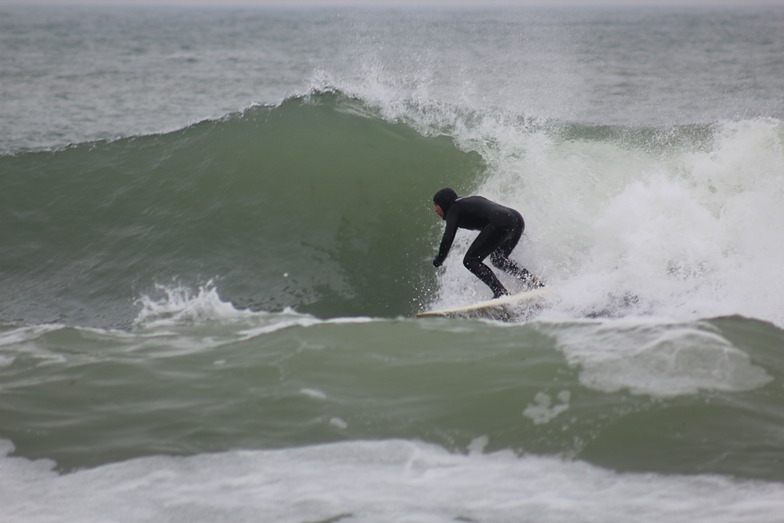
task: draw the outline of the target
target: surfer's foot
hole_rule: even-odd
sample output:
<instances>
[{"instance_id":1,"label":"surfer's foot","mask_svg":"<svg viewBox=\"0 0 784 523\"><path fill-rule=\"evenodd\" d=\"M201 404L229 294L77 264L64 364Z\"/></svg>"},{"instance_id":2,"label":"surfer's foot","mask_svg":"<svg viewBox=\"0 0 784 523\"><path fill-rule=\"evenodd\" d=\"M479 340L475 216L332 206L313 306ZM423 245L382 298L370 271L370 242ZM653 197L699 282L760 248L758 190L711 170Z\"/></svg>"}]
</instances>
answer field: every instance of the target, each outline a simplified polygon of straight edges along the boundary
<instances>
[{"instance_id":1,"label":"surfer's foot","mask_svg":"<svg viewBox=\"0 0 784 523\"><path fill-rule=\"evenodd\" d=\"M525 278L524 282L528 289L531 290L544 287L545 285L538 277L532 274L528 274L530 275L526 278Z\"/></svg>"},{"instance_id":2,"label":"surfer's foot","mask_svg":"<svg viewBox=\"0 0 784 523\"><path fill-rule=\"evenodd\" d=\"M544 283L541 282L538 277L530 272L526 268L521 268L520 270L513 273L516 278L526 286L526 290L530 290L538 288L544 287Z\"/></svg>"},{"instance_id":3,"label":"surfer's foot","mask_svg":"<svg viewBox=\"0 0 784 523\"><path fill-rule=\"evenodd\" d=\"M498 291L494 292L493 300L504 296L508 296L512 294L507 291L508 290L504 290L502 291Z\"/></svg>"}]
</instances>

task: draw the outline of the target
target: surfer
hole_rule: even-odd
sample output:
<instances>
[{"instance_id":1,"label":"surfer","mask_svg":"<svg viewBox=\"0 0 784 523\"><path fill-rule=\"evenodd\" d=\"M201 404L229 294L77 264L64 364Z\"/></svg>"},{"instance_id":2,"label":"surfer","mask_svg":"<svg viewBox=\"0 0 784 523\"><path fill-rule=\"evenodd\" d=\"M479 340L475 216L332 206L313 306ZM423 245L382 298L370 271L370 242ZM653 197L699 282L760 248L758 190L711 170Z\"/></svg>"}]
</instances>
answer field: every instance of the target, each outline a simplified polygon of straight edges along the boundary
<instances>
[{"instance_id":1,"label":"surfer","mask_svg":"<svg viewBox=\"0 0 784 523\"><path fill-rule=\"evenodd\" d=\"M475 275L492 290L494 298L510 294L483 260L489 256L493 265L525 282L531 287L544 287L538 278L508 258L520 239L525 227L522 215L514 209L506 207L480 196L459 197L452 188L442 188L433 197L436 212L446 223L438 254L432 264L439 268L445 260L454 240L457 228L481 231L468 249L463 260L464 266Z\"/></svg>"}]
</instances>

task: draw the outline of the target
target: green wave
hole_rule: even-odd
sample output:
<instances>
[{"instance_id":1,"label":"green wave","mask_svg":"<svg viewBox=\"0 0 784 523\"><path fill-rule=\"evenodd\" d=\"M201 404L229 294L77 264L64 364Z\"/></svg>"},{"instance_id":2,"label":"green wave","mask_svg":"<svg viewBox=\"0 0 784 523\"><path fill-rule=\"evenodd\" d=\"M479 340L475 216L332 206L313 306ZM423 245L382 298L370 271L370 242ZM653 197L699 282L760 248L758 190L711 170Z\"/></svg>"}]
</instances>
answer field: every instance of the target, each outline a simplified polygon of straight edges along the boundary
<instances>
[{"instance_id":1,"label":"green wave","mask_svg":"<svg viewBox=\"0 0 784 523\"><path fill-rule=\"evenodd\" d=\"M438 233L429 197L445 183L468 190L485 167L478 154L461 151L448 136L424 136L406 124L386 121L363 103L333 91L285 100L279 107L255 107L216 121L205 121L173 133L75 145L58 151L28 153L1 157L0 228L3 240L0 292L11 298L0 304L0 320L33 322L58 321L83 325L125 325L134 318L133 299L150 292L156 284L178 281L195 287L210 280L218 281L223 297L242 307L269 310L291 307L323 317L361 314L391 316L412 312L436 284L428 263Z\"/></svg>"}]
</instances>

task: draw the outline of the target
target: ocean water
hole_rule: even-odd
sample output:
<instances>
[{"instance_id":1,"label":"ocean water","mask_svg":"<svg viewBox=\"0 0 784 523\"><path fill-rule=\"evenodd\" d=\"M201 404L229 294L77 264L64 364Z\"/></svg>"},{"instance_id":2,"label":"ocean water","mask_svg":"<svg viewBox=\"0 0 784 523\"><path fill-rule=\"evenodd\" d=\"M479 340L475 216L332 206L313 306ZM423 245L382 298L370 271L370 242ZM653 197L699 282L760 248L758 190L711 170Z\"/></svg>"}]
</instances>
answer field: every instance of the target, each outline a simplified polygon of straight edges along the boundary
<instances>
[{"instance_id":1,"label":"ocean water","mask_svg":"<svg viewBox=\"0 0 784 523\"><path fill-rule=\"evenodd\" d=\"M0 8L0 520L13 522L92 521L437 522L777 522L784 513L784 69L784 8L315 9L32 8ZM513 257L552 286L548 299L523 310L512 321L416 320L416 311L486 299L490 292L459 263L474 233L462 231L443 269L431 265L443 227L429 200L445 184L464 194L481 194L521 210L528 228Z\"/></svg>"}]
</instances>

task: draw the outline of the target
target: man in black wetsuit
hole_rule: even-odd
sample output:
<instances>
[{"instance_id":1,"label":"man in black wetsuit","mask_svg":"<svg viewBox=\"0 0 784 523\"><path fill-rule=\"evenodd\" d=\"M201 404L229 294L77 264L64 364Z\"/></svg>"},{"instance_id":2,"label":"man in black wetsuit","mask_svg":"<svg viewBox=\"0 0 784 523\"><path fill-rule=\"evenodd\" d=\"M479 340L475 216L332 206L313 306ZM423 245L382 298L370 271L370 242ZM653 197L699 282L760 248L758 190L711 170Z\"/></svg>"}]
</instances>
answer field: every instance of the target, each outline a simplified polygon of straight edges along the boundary
<instances>
[{"instance_id":1,"label":"man in black wetsuit","mask_svg":"<svg viewBox=\"0 0 784 523\"><path fill-rule=\"evenodd\" d=\"M463 261L464 266L475 275L492 290L494 298L510 294L489 267L482 262L489 255L494 266L526 282L532 287L544 286L535 276L508 258L519 241L525 228L523 217L515 210L498 204L480 196L471 196L460 198L452 188L443 188L434 195L435 212L447 222L438 253L432 264L436 267L441 267L453 243L457 228L481 231L467 251Z\"/></svg>"}]
</instances>

